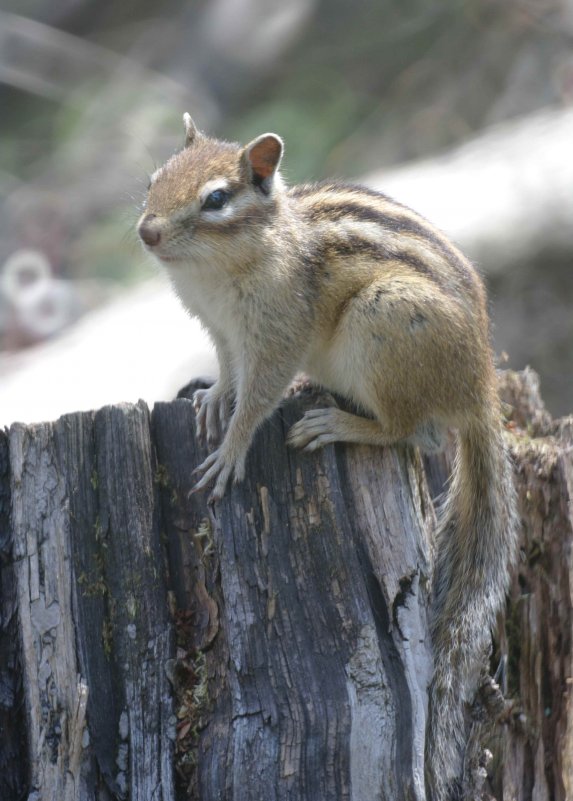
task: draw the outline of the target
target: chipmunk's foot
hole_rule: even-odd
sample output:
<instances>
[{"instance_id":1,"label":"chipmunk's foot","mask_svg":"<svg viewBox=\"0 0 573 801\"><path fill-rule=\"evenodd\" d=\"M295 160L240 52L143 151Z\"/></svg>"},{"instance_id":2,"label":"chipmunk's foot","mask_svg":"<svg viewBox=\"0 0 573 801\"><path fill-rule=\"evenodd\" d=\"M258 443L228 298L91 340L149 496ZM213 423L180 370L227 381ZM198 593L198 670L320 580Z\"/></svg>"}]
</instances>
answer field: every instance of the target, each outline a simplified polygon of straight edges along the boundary
<instances>
[{"instance_id":1,"label":"chipmunk's foot","mask_svg":"<svg viewBox=\"0 0 573 801\"><path fill-rule=\"evenodd\" d=\"M289 446L300 448L307 452L311 452L325 445L338 441L340 437L338 422L341 414L340 409L328 407L330 408L312 409L306 412L300 420L292 426L287 435L286 441Z\"/></svg>"},{"instance_id":2,"label":"chipmunk's foot","mask_svg":"<svg viewBox=\"0 0 573 801\"><path fill-rule=\"evenodd\" d=\"M245 456L229 457L222 445L210 454L193 472L193 474L202 476L189 493L191 495L204 489L214 481L213 489L209 497L210 505L223 497L230 479L237 483L241 482L245 475Z\"/></svg>"},{"instance_id":3,"label":"chipmunk's foot","mask_svg":"<svg viewBox=\"0 0 573 801\"><path fill-rule=\"evenodd\" d=\"M231 406L229 395L215 383L211 388L197 390L193 396L193 404L196 414L196 430L198 438L210 445L221 441L229 421Z\"/></svg>"}]
</instances>

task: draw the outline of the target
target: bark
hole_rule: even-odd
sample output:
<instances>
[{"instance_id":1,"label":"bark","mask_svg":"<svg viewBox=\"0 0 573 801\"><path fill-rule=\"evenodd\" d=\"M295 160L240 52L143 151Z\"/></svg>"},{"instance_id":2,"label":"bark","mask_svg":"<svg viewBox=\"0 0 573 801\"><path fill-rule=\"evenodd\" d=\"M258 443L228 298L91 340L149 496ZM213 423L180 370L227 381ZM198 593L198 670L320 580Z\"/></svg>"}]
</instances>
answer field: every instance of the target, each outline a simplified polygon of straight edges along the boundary
<instances>
[{"instance_id":1,"label":"bark","mask_svg":"<svg viewBox=\"0 0 573 801\"><path fill-rule=\"evenodd\" d=\"M173 799L172 746L169 734L171 700L163 665L172 652L171 633L167 612L165 578L158 535L154 462L149 433L149 416L144 403L131 407L106 407L98 413L65 416L56 423L25 427L16 423L10 430L12 563L19 623L28 745L26 758L30 799L47 799Z\"/></svg>"},{"instance_id":2,"label":"bark","mask_svg":"<svg viewBox=\"0 0 573 801\"><path fill-rule=\"evenodd\" d=\"M2 799L162 799L295 799L299 801L424 799L423 757L427 685L432 671L427 619L433 558L431 540L436 518L430 496L442 490L448 467L447 456L423 462L413 450L334 446L311 456L285 449L284 433L309 404L326 401L310 395L288 400L259 432L250 455L247 479L211 511L202 496L188 494L193 482L191 470L205 455L194 436L194 412L188 399L156 405L151 416L143 403L62 417L56 424L14 425L0 444L0 508L3 547L0 736ZM508 699L497 706L482 693L468 714L469 747L464 788L467 798L564 799L571 795L572 757L570 699L571 656L572 422L553 423L540 404L532 375L506 380L506 397L515 404L510 431L523 514L522 548L495 660ZM486 773L485 737L494 756ZM25 714L15 718L23 697Z\"/></svg>"},{"instance_id":3,"label":"bark","mask_svg":"<svg viewBox=\"0 0 573 801\"><path fill-rule=\"evenodd\" d=\"M17 620L17 597L11 553L10 519L9 459L8 439L0 430L0 799L20 799L24 794L27 786L26 765L23 757L27 750L26 733L23 711L23 690L21 678L21 664Z\"/></svg>"},{"instance_id":4,"label":"bark","mask_svg":"<svg viewBox=\"0 0 573 801\"><path fill-rule=\"evenodd\" d=\"M518 474L519 501L522 523L518 564L514 574L505 618L500 624L500 647L508 656L504 687L509 698L496 750L499 762L496 771L498 797L518 801L566 801L573 798L573 492L573 416L553 423L543 408L535 375L527 371L521 383L509 379L505 394L515 408L529 411L516 414L516 423L528 423L528 429L514 429L513 444Z\"/></svg>"},{"instance_id":5,"label":"bark","mask_svg":"<svg viewBox=\"0 0 573 801\"><path fill-rule=\"evenodd\" d=\"M567 801L573 797L573 649L573 416L554 421L546 410L540 395L538 376L527 368L520 373L508 371L501 374L501 391L508 418L508 436L514 461L521 524L517 562L512 572L512 581L504 614L500 615L491 667L502 688L505 702L484 720L480 737L487 750L477 750L482 762L489 751L487 796L503 801ZM429 484L434 498L444 489L453 454L449 448L445 453L425 460Z\"/></svg>"},{"instance_id":6,"label":"bark","mask_svg":"<svg viewBox=\"0 0 573 801\"><path fill-rule=\"evenodd\" d=\"M217 602L221 627L204 665L210 707L201 714L197 770L192 779L194 797L252 799L423 799L423 753L427 683L431 669L426 617L430 566L428 535L435 521L419 458L405 449L329 448L312 458L285 449L285 431L304 411L301 403L290 402L260 432L254 444L247 481L229 494L217 508L205 537L197 536L205 509L197 499L185 500L192 481L188 467L203 458L188 434L194 422L189 402L155 406L154 423L159 462L165 479L163 509L169 509L164 524L169 543L179 552L170 556L172 566L200 563L207 542L207 564L219 563L207 587L207 596ZM210 609L198 602L204 631L209 629ZM185 580L175 568L175 584L182 587Z\"/></svg>"}]
</instances>

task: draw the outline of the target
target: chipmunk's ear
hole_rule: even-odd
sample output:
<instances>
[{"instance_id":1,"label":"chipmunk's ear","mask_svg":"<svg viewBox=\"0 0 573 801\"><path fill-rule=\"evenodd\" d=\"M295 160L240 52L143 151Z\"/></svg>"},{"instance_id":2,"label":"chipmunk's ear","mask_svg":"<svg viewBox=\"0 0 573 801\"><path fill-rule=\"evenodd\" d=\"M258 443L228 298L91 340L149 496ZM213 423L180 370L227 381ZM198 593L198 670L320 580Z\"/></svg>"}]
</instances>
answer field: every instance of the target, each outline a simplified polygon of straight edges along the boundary
<instances>
[{"instance_id":1,"label":"chipmunk's ear","mask_svg":"<svg viewBox=\"0 0 573 801\"><path fill-rule=\"evenodd\" d=\"M281 160L284 148L282 139L273 133L266 133L256 138L245 147L242 154L242 161L248 169L252 182L266 193L270 191L273 180Z\"/></svg>"},{"instance_id":2,"label":"chipmunk's ear","mask_svg":"<svg viewBox=\"0 0 573 801\"><path fill-rule=\"evenodd\" d=\"M187 147L192 144L192 143L199 134L199 132L189 113L185 112L183 115L183 119L185 131L185 147Z\"/></svg>"}]
</instances>

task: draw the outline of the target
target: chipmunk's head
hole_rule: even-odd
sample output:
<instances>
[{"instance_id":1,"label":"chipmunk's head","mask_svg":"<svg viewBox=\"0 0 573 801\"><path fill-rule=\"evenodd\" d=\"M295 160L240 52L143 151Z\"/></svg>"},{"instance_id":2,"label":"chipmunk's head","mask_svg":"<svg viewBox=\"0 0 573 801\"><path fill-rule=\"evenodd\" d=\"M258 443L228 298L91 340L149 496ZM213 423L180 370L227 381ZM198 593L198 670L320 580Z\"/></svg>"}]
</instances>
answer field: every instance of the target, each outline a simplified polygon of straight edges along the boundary
<instances>
[{"instance_id":1,"label":"chipmunk's head","mask_svg":"<svg viewBox=\"0 0 573 801\"><path fill-rule=\"evenodd\" d=\"M223 259L255 246L263 230L273 219L277 211L277 200L283 188L277 171L283 152L283 141L273 133L263 134L244 146L209 138L198 131L188 113L183 116L186 137L184 149L172 157L152 175L144 211L136 227L146 250L164 262L186 262L214 258Z\"/></svg>"}]
</instances>

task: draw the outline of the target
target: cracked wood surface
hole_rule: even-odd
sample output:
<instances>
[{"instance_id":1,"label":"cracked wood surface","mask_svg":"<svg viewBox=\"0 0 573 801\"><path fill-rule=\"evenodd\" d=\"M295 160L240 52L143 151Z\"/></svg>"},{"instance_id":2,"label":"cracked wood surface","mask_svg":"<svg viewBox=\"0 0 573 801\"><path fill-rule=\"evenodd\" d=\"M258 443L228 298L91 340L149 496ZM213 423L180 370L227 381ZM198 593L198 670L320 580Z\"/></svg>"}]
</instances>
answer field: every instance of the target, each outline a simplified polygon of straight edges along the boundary
<instances>
[{"instance_id":1,"label":"cracked wood surface","mask_svg":"<svg viewBox=\"0 0 573 801\"><path fill-rule=\"evenodd\" d=\"M221 631L207 654L210 704L198 742L198 766L192 790L200 799L330 800L423 799L423 741L426 685L431 670L426 614L430 561L428 536L435 520L419 458L406 449L390 449L329 447L312 457L285 448L285 433L306 408L300 401L284 405L259 432L251 454L247 480L219 503L211 520L212 554L206 558L211 570L195 567L201 583L207 574L207 594L217 600ZM187 467L203 458L187 433L193 425L192 405L183 399L174 404L157 404L153 416L159 461L165 480L164 526L168 541L182 553L171 558L171 565L198 565L197 540L193 536L206 512L197 496L186 497L192 481Z\"/></svg>"},{"instance_id":2,"label":"cracked wood surface","mask_svg":"<svg viewBox=\"0 0 573 801\"><path fill-rule=\"evenodd\" d=\"M16 588L26 715L29 797L35 801L86 801L97 798L174 799L171 741L167 735L172 713L170 695L163 665L172 652L171 633L167 612L163 560L158 538L154 458L149 435L149 415L144 403L130 407L106 407L96 414L69 415L52 424L26 426L15 424L10 430L12 560Z\"/></svg>"},{"instance_id":3,"label":"cracked wood surface","mask_svg":"<svg viewBox=\"0 0 573 801\"><path fill-rule=\"evenodd\" d=\"M423 460L412 450L333 446L310 456L286 449L283 435L318 396L306 395L286 402L259 432L249 459L247 480L210 511L203 497L189 494L192 469L205 455L194 436L194 412L188 399L156 405L151 415L143 403L66 416L52 424L14 426L0 438L0 603L0 788L3 801L17 801L28 793L33 801L140 799L351 801L424 799L423 754L427 685L432 667L426 624L435 517L425 478L436 495L443 487L447 458ZM509 702L495 725L489 721L493 754L488 782L481 763L469 798L566 799L572 794L571 658L572 422L553 423L543 409L528 373L505 381L517 428L511 433L524 525L521 550L499 652L508 656L505 680Z\"/></svg>"},{"instance_id":4,"label":"cracked wood surface","mask_svg":"<svg viewBox=\"0 0 573 801\"><path fill-rule=\"evenodd\" d=\"M503 720L503 737L497 742L496 797L518 801L570 801L573 797L573 415L553 422L544 408L536 375L527 369L523 374L507 373L504 394L514 409L514 418L519 427L514 432L512 445L518 473L519 509L522 521L518 563L514 572L505 618L500 623L500 640L508 658L505 685L510 701Z\"/></svg>"}]
</instances>

